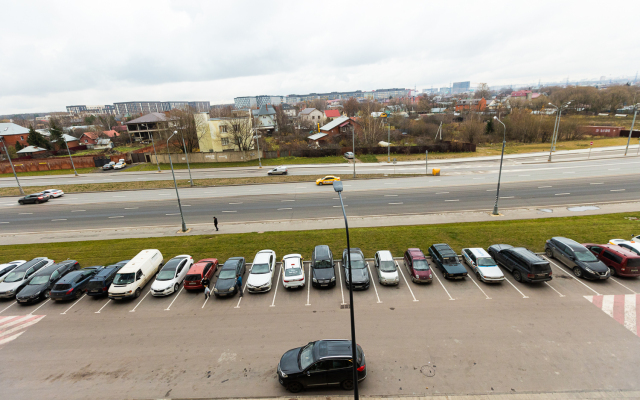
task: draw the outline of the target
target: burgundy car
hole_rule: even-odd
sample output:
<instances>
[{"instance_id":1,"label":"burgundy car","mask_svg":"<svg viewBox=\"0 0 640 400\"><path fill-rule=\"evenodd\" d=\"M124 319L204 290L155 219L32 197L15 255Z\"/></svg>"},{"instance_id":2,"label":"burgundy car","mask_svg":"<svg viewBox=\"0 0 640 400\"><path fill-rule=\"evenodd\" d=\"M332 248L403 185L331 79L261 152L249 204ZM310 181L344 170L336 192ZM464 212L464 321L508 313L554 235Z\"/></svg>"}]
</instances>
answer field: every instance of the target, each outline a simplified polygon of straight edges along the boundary
<instances>
[{"instance_id":1,"label":"burgundy car","mask_svg":"<svg viewBox=\"0 0 640 400\"><path fill-rule=\"evenodd\" d=\"M589 244L582 244L588 249L601 261L609 268L611 275L626 277L636 277L640 276L640 256L633 252L620 246L607 244L600 245L587 243Z\"/></svg>"},{"instance_id":2,"label":"burgundy car","mask_svg":"<svg viewBox=\"0 0 640 400\"><path fill-rule=\"evenodd\" d=\"M420 283L428 283L432 281L433 275L426 258L420 249L416 248L409 248L404 255L404 264L408 271L413 282Z\"/></svg>"}]
</instances>

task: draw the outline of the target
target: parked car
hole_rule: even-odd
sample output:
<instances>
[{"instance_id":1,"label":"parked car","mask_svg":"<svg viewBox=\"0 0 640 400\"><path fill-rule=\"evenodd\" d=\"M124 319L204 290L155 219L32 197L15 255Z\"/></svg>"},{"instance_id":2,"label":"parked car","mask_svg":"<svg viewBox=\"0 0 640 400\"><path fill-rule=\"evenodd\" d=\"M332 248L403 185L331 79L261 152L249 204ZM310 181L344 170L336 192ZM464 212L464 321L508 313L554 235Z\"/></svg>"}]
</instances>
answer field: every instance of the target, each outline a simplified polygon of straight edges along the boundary
<instances>
[{"instance_id":1,"label":"parked car","mask_svg":"<svg viewBox=\"0 0 640 400\"><path fill-rule=\"evenodd\" d=\"M29 204L38 204L49 201L49 196L41 192L38 193L34 193L34 194L27 195L19 199L18 202L20 205Z\"/></svg>"},{"instance_id":2,"label":"parked car","mask_svg":"<svg viewBox=\"0 0 640 400\"><path fill-rule=\"evenodd\" d=\"M121 162L117 162L113 167L114 170L117 170L125 168L126 164L127 163Z\"/></svg>"},{"instance_id":3,"label":"parked car","mask_svg":"<svg viewBox=\"0 0 640 400\"><path fill-rule=\"evenodd\" d=\"M583 245L588 249L601 261L609 268L610 274L623 277L635 277L640 276L640 256L633 252L617 245L606 244L602 245L588 243Z\"/></svg>"},{"instance_id":4,"label":"parked car","mask_svg":"<svg viewBox=\"0 0 640 400\"><path fill-rule=\"evenodd\" d=\"M103 165L102 168L104 170L109 170L113 169L116 163L112 161L108 163Z\"/></svg>"},{"instance_id":5,"label":"parked car","mask_svg":"<svg viewBox=\"0 0 640 400\"><path fill-rule=\"evenodd\" d=\"M12 270L25 263L26 263L26 260L15 260L4 264L0 264L0 283L5 280L4 279Z\"/></svg>"},{"instance_id":6,"label":"parked car","mask_svg":"<svg viewBox=\"0 0 640 400\"><path fill-rule=\"evenodd\" d=\"M609 244L617 245L633 252L639 255L640 255L640 241L629 241L622 239L610 239Z\"/></svg>"},{"instance_id":7,"label":"parked car","mask_svg":"<svg viewBox=\"0 0 640 400\"><path fill-rule=\"evenodd\" d=\"M152 296L166 296L176 292L185 278L190 268L193 264L193 258L189 255L180 255L171 259L165 264L157 275L155 280L152 284L151 289Z\"/></svg>"},{"instance_id":8,"label":"parked car","mask_svg":"<svg viewBox=\"0 0 640 400\"><path fill-rule=\"evenodd\" d=\"M450 279L464 279L467 275L467 269L461 264L457 255L448 244L434 244L429 249L429 253L436 266L442 271L445 278Z\"/></svg>"},{"instance_id":9,"label":"parked car","mask_svg":"<svg viewBox=\"0 0 640 400\"><path fill-rule=\"evenodd\" d=\"M268 171L268 175L286 175L288 174L288 170L286 166L278 166Z\"/></svg>"},{"instance_id":10,"label":"parked car","mask_svg":"<svg viewBox=\"0 0 640 400\"><path fill-rule=\"evenodd\" d=\"M353 377L352 341L348 340L320 340L309 343L305 346L292 349L288 351L282 356L277 368L278 382L291 392L295 393L309 387L322 387L330 385L338 385L347 390L352 390L354 386ZM364 353L360 345L356 345L358 382L366 379L367 373Z\"/></svg>"},{"instance_id":11,"label":"parked car","mask_svg":"<svg viewBox=\"0 0 640 400\"><path fill-rule=\"evenodd\" d=\"M497 244L489 247L488 252L498 264L502 266L512 273L515 280L521 282L528 282L532 283L543 282L552 280L552 271L549 262L540 257L532 251L522 247L515 247L505 244Z\"/></svg>"},{"instance_id":12,"label":"parked car","mask_svg":"<svg viewBox=\"0 0 640 400\"><path fill-rule=\"evenodd\" d=\"M351 248L350 254L351 262L352 278L351 278L354 290L365 290L369 288L370 284L370 278L366 263L362 251L358 248ZM348 250L344 248L343 252L342 263L345 279L345 283L348 289L349 287L349 275L348 254Z\"/></svg>"},{"instance_id":13,"label":"parked car","mask_svg":"<svg viewBox=\"0 0 640 400\"><path fill-rule=\"evenodd\" d=\"M73 260L67 260L62 262L50 265L42 268L30 279L28 283L16 296L16 300L21 304L34 303L50 297L51 290L58 281L70 272L80 268L79 262Z\"/></svg>"},{"instance_id":14,"label":"parked car","mask_svg":"<svg viewBox=\"0 0 640 400\"><path fill-rule=\"evenodd\" d=\"M62 190L58 189L48 189L41 192L47 195L51 198L58 198L64 196L64 192Z\"/></svg>"},{"instance_id":15,"label":"parked car","mask_svg":"<svg viewBox=\"0 0 640 400\"><path fill-rule=\"evenodd\" d=\"M5 276L5 279L0 284L0 298L14 298L19 291L26 285L31 277L34 276L37 271L54 263L54 261L45 257L39 257L27 262L26 262L15 268Z\"/></svg>"},{"instance_id":16,"label":"parked car","mask_svg":"<svg viewBox=\"0 0 640 400\"><path fill-rule=\"evenodd\" d=\"M89 282L87 286L87 295L99 297L108 295L108 291L118 271L131 260L124 260L114 264L110 265L100 270Z\"/></svg>"},{"instance_id":17,"label":"parked car","mask_svg":"<svg viewBox=\"0 0 640 400\"><path fill-rule=\"evenodd\" d=\"M203 259L192 265L186 275L184 282L184 288L188 291L203 290L204 288L202 281L205 278L212 282L213 276L218 267L218 260L214 258L206 258L208 259Z\"/></svg>"},{"instance_id":18,"label":"parked car","mask_svg":"<svg viewBox=\"0 0 640 400\"><path fill-rule=\"evenodd\" d=\"M334 184L332 183L335 181L340 181L340 177L334 176L325 176L325 177L317 179L316 181L316 185Z\"/></svg>"},{"instance_id":19,"label":"parked car","mask_svg":"<svg viewBox=\"0 0 640 400\"><path fill-rule=\"evenodd\" d=\"M221 268L214 286L213 291L215 296L217 297L234 296L238 291L237 286L238 278L244 275L246 268L245 258L241 257L232 257L225 262Z\"/></svg>"},{"instance_id":20,"label":"parked car","mask_svg":"<svg viewBox=\"0 0 640 400\"><path fill-rule=\"evenodd\" d=\"M482 248L463 248L462 253L463 259L476 275L478 279L483 282L490 283L502 282L505 278L503 273L491 256Z\"/></svg>"},{"instance_id":21,"label":"parked car","mask_svg":"<svg viewBox=\"0 0 640 400\"><path fill-rule=\"evenodd\" d=\"M50 298L55 301L61 301L78 299L86 292L89 281L104 267L102 266L94 266L70 272L56 283L51 290L50 294Z\"/></svg>"},{"instance_id":22,"label":"parked car","mask_svg":"<svg viewBox=\"0 0 640 400\"><path fill-rule=\"evenodd\" d=\"M317 287L334 287L336 284L336 274L335 272L333 256L329 246L325 245L317 245L313 250L311 264L311 270L312 286Z\"/></svg>"},{"instance_id":23,"label":"parked car","mask_svg":"<svg viewBox=\"0 0 640 400\"><path fill-rule=\"evenodd\" d=\"M249 293L257 293L270 291L272 287L273 273L276 263L276 253L272 250L261 250L256 255L254 259L248 275L246 287Z\"/></svg>"},{"instance_id":24,"label":"parked car","mask_svg":"<svg viewBox=\"0 0 640 400\"><path fill-rule=\"evenodd\" d=\"M353 159L354 157L354 153L352 152L345 152L344 155L345 158L349 159Z\"/></svg>"},{"instance_id":25,"label":"parked car","mask_svg":"<svg viewBox=\"0 0 640 400\"><path fill-rule=\"evenodd\" d=\"M299 254L289 254L284 256L282 260L283 272L283 285L285 289L301 288L305 288L306 280L303 267L303 257Z\"/></svg>"},{"instance_id":26,"label":"parked car","mask_svg":"<svg viewBox=\"0 0 640 400\"><path fill-rule=\"evenodd\" d=\"M433 274L427 260L422 251L418 248L409 248L404 254L403 262L413 282L418 283L428 283L432 282Z\"/></svg>"},{"instance_id":27,"label":"parked car","mask_svg":"<svg viewBox=\"0 0 640 400\"><path fill-rule=\"evenodd\" d=\"M374 257L374 265L377 275L379 283L383 285L399 285L399 278L397 269L396 264L390 251L386 250L377 251Z\"/></svg>"},{"instance_id":28,"label":"parked car","mask_svg":"<svg viewBox=\"0 0 640 400\"><path fill-rule=\"evenodd\" d=\"M140 252L117 273L108 291L108 296L110 299L117 300L128 298L135 298L139 297L147 283L155 276L163 264L163 257L160 251L156 249L147 249Z\"/></svg>"},{"instance_id":29,"label":"parked car","mask_svg":"<svg viewBox=\"0 0 640 400\"><path fill-rule=\"evenodd\" d=\"M601 280L608 279L610 275L609 269L603 262L599 261L593 253L576 241L563 237L554 237L546 241L545 248L546 257L556 259L572 270L575 276L590 279Z\"/></svg>"}]
</instances>

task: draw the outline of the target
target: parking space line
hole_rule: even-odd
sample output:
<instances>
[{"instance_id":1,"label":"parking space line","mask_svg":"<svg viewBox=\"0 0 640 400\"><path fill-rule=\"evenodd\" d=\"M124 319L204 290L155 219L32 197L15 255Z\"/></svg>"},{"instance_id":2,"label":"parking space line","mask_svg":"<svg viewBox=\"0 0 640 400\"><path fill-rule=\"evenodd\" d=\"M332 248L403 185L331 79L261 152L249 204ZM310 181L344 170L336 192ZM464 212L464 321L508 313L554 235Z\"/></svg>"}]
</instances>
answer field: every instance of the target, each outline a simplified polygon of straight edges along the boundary
<instances>
[{"instance_id":1,"label":"parking space line","mask_svg":"<svg viewBox=\"0 0 640 400\"><path fill-rule=\"evenodd\" d=\"M373 283L373 284L377 298L377 303L382 303L380 300L375 282L375 279L373 279L373 275L372 275L370 267L368 261L367 263L367 267L369 271L369 275L371 283Z\"/></svg>"},{"instance_id":2,"label":"parking space line","mask_svg":"<svg viewBox=\"0 0 640 400\"><path fill-rule=\"evenodd\" d=\"M566 296L562 294L557 290L551 286L548 282L544 282L544 283L557 293L558 293L560 297L564 297Z\"/></svg>"},{"instance_id":3,"label":"parking space line","mask_svg":"<svg viewBox=\"0 0 640 400\"><path fill-rule=\"evenodd\" d=\"M433 269L432 270L433 276L435 276L438 281L445 291L448 296L450 300L455 300L450 294L445 287Z\"/></svg>"},{"instance_id":4,"label":"parking space line","mask_svg":"<svg viewBox=\"0 0 640 400\"><path fill-rule=\"evenodd\" d=\"M240 296L239 295L239 299L237 305L233 308L240 308L240 304L242 300L243 296ZM248 279L247 279L244 284L244 288L242 290L242 294L244 295L245 290L248 282L247 283Z\"/></svg>"},{"instance_id":5,"label":"parking space line","mask_svg":"<svg viewBox=\"0 0 640 400\"><path fill-rule=\"evenodd\" d=\"M400 272L413 298L413 301L416 302L420 301L416 299L414 294L403 272L396 261L394 259L394 262L396 265L397 270Z\"/></svg>"},{"instance_id":6,"label":"parking space line","mask_svg":"<svg viewBox=\"0 0 640 400\"><path fill-rule=\"evenodd\" d=\"M341 305L345 305L343 287L341 275L341 265L342 264L338 263L338 269L340 286L342 298L342 302Z\"/></svg>"},{"instance_id":7,"label":"parking space line","mask_svg":"<svg viewBox=\"0 0 640 400\"><path fill-rule=\"evenodd\" d=\"M616 283L617 283L633 293L633 294L637 294L637 292L636 292L625 285L622 284L622 283L610 276L609 279Z\"/></svg>"},{"instance_id":8,"label":"parking space line","mask_svg":"<svg viewBox=\"0 0 640 400\"><path fill-rule=\"evenodd\" d=\"M478 287L481 292L485 295L486 299L491 299L478 284L475 280L473 276L473 274L468 274L468 276L474 284Z\"/></svg>"},{"instance_id":9,"label":"parking space line","mask_svg":"<svg viewBox=\"0 0 640 400\"><path fill-rule=\"evenodd\" d=\"M108 300L97 312L94 313L100 313L106 306L108 304L113 300L109 299Z\"/></svg>"},{"instance_id":10,"label":"parking space line","mask_svg":"<svg viewBox=\"0 0 640 400\"><path fill-rule=\"evenodd\" d=\"M272 303L270 306L271 307L275 307L275 301L277 293L278 286L283 267L281 266L278 272L278 277L276 282L276 286Z\"/></svg>"},{"instance_id":11,"label":"parking space line","mask_svg":"<svg viewBox=\"0 0 640 400\"><path fill-rule=\"evenodd\" d=\"M64 315L80 301L85 297L86 297L86 294L84 294L76 301L66 310L62 313L59 314Z\"/></svg>"},{"instance_id":12,"label":"parking space line","mask_svg":"<svg viewBox=\"0 0 640 400\"><path fill-rule=\"evenodd\" d=\"M145 295L132 310L128 311L131 312L135 312L135 310L148 295L150 294L151 290L149 290Z\"/></svg>"},{"instance_id":13,"label":"parking space line","mask_svg":"<svg viewBox=\"0 0 640 400\"><path fill-rule=\"evenodd\" d=\"M568 276L573 279L580 283L584 286L598 295L602 295L601 294L580 280L574 277L571 273L567 273ZM554 261L549 258L545 255L541 256L548 261L550 262L550 265L552 265L561 270L565 272L563 268L562 268Z\"/></svg>"},{"instance_id":14,"label":"parking space line","mask_svg":"<svg viewBox=\"0 0 640 400\"><path fill-rule=\"evenodd\" d=\"M522 298L530 298L527 296L518 289L505 275L505 281L506 281L516 290L524 297Z\"/></svg>"},{"instance_id":15,"label":"parking space line","mask_svg":"<svg viewBox=\"0 0 640 400\"><path fill-rule=\"evenodd\" d=\"M184 287L185 286L182 286L177 294L173 300L165 310L165 311L169 311L172 305L177 299L181 292L183 291ZM203 306L204 308L204 305Z\"/></svg>"},{"instance_id":16,"label":"parking space line","mask_svg":"<svg viewBox=\"0 0 640 400\"><path fill-rule=\"evenodd\" d=\"M312 285L311 270L311 263L309 263L308 276L305 278L308 288L307 303L304 305L309 306L310 306L310 289ZM303 268L303 272L304 274L304 270Z\"/></svg>"},{"instance_id":17,"label":"parking space line","mask_svg":"<svg viewBox=\"0 0 640 400\"><path fill-rule=\"evenodd\" d=\"M7 306L6 308L1 311L0 312L1 313L5 311L12 306L18 303L16 302L18 301L14 301L11 305ZM344 304L344 301L343 302Z\"/></svg>"},{"instance_id":18,"label":"parking space line","mask_svg":"<svg viewBox=\"0 0 640 400\"><path fill-rule=\"evenodd\" d=\"M49 298L38 307L30 312L29 315L31 315L46 304L52 299Z\"/></svg>"}]
</instances>

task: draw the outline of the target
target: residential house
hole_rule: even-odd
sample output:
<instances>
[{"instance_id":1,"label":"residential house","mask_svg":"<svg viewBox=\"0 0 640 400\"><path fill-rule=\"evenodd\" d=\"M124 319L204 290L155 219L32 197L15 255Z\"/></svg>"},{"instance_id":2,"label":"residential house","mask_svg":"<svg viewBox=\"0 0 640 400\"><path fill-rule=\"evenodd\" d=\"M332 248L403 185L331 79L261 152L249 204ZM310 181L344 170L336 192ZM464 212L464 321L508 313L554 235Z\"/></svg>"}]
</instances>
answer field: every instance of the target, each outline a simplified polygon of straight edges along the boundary
<instances>
[{"instance_id":1,"label":"residential house","mask_svg":"<svg viewBox=\"0 0 640 400\"><path fill-rule=\"evenodd\" d=\"M319 124L317 123L323 124L325 119L323 112L314 108L305 108L300 112L298 116L301 123L310 123L314 125Z\"/></svg>"},{"instance_id":2,"label":"residential house","mask_svg":"<svg viewBox=\"0 0 640 400\"><path fill-rule=\"evenodd\" d=\"M275 109L269 105L263 105L257 110L251 110L252 115L254 124L253 125L259 132L268 136L271 136L278 128L277 126L276 113Z\"/></svg>"},{"instance_id":3,"label":"residential house","mask_svg":"<svg viewBox=\"0 0 640 400\"><path fill-rule=\"evenodd\" d=\"M198 137L200 152L211 152L238 151L239 147L235 142L230 123L239 119L237 118L247 118L247 126L250 126L249 115L233 118L210 118L208 113L196 113L194 115Z\"/></svg>"},{"instance_id":4,"label":"residential house","mask_svg":"<svg viewBox=\"0 0 640 400\"><path fill-rule=\"evenodd\" d=\"M283 103L281 107L284 114L291 118L296 117L297 111L295 107L289 104L285 103Z\"/></svg>"},{"instance_id":5,"label":"residential house","mask_svg":"<svg viewBox=\"0 0 640 400\"><path fill-rule=\"evenodd\" d=\"M308 141L309 139L309 144L316 147L320 147L321 144L326 143L329 138L328 134L324 133L317 133L307 137Z\"/></svg>"},{"instance_id":6,"label":"residential house","mask_svg":"<svg viewBox=\"0 0 640 400\"><path fill-rule=\"evenodd\" d=\"M62 137L66 144L70 149L74 149L73 148L81 145L78 138L75 137L68 134L63 134ZM56 140L51 140L49 141L53 144L57 142ZM64 150L65 147L60 148ZM50 135L49 138L50 140Z\"/></svg>"},{"instance_id":7,"label":"residential house","mask_svg":"<svg viewBox=\"0 0 640 400\"><path fill-rule=\"evenodd\" d=\"M340 111L336 109L331 109L329 110L325 110L324 114L326 119L331 118L337 118L341 116Z\"/></svg>"},{"instance_id":8,"label":"residential house","mask_svg":"<svg viewBox=\"0 0 640 400\"><path fill-rule=\"evenodd\" d=\"M456 112L465 111L476 111L480 112L486 110L486 101L484 97L480 99L462 99L457 102L455 109Z\"/></svg>"},{"instance_id":9,"label":"residential house","mask_svg":"<svg viewBox=\"0 0 640 400\"><path fill-rule=\"evenodd\" d=\"M0 135L4 141L7 147L14 146L19 142L22 147L28 146L27 139L30 130L14 123L0 123Z\"/></svg>"},{"instance_id":10,"label":"residential house","mask_svg":"<svg viewBox=\"0 0 640 400\"><path fill-rule=\"evenodd\" d=\"M114 145L111 139L105 138L99 138L96 143L97 144L93 145L93 149L100 150L105 150L110 149L114 147Z\"/></svg>"},{"instance_id":11,"label":"residential house","mask_svg":"<svg viewBox=\"0 0 640 400\"><path fill-rule=\"evenodd\" d=\"M353 119L349 117L345 116L341 116L332 120L332 121L325 125L320 128L320 133L324 133L328 135L327 139L344 134L350 134L354 128L356 132L360 130L360 125Z\"/></svg>"},{"instance_id":12,"label":"residential house","mask_svg":"<svg viewBox=\"0 0 640 400\"><path fill-rule=\"evenodd\" d=\"M99 135L102 137L107 137L111 139L116 138L121 134L115 130L107 130L109 131L104 131Z\"/></svg>"},{"instance_id":13,"label":"residential house","mask_svg":"<svg viewBox=\"0 0 640 400\"><path fill-rule=\"evenodd\" d=\"M125 123L129 132L136 141L147 141L151 140L151 135L154 134L159 133L174 126L175 122L170 120L163 112L153 112L132 120Z\"/></svg>"},{"instance_id":14,"label":"residential house","mask_svg":"<svg viewBox=\"0 0 640 400\"><path fill-rule=\"evenodd\" d=\"M530 90L520 90L518 91L513 91L510 96L512 98L516 98L530 100L538 98L541 94L542 93L534 93Z\"/></svg>"},{"instance_id":15,"label":"residential house","mask_svg":"<svg viewBox=\"0 0 640 400\"><path fill-rule=\"evenodd\" d=\"M99 138L99 134L96 132L84 132L80 138L79 137L79 142L83 145L92 146L96 144Z\"/></svg>"},{"instance_id":16,"label":"residential house","mask_svg":"<svg viewBox=\"0 0 640 400\"><path fill-rule=\"evenodd\" d=\"M32 156L46 153L49 150L40 147L32 146L28 146L16 152L18 154L22 156Z\"/></svg>"}]
</instances>

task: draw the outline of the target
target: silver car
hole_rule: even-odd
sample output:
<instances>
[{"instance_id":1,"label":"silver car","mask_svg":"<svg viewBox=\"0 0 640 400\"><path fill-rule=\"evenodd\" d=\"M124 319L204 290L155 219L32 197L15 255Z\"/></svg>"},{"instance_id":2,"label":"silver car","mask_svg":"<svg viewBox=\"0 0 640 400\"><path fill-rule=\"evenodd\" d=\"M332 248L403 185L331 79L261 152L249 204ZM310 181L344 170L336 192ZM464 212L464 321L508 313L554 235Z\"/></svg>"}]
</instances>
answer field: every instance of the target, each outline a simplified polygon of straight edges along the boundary
<instances>
[{"instance_id":1,"label":"silver car","mask_svg":"<svg viewBox=\"0 0 640 400\"><path fill-rule=\"evenodd\" d=\"M387 250L386 250L376 252L374 260L374 265L378 278L379 283L383 285L399 285L399 278L396 264L391 253Z\"/></svg>"},{"instance_id":2,"label":"silver car","mask_svg":"<svg viewBox=\"0 0 640 400\"><path fill-rule=\"evenodd\" d=\"M268 175L286 175L288 174L288 170L287 167L283 166L278 166L268 171Z\"/></svg>"},{"instance_id":3,"label":"silver car","mask_svg":"<svg viewBox=\"0 0 640 400\"><path fill-rule=\"evenodd\" d=\"M466 248L462 250L462 257L466 263L473 271L476 275L478 279L484 282L502 282L505 278L503 273L491 256L483 248Z\"/></svg>"}]
</instances>

